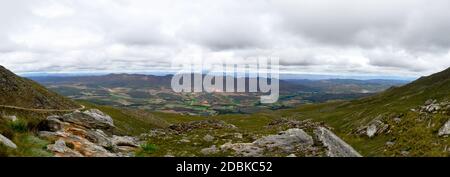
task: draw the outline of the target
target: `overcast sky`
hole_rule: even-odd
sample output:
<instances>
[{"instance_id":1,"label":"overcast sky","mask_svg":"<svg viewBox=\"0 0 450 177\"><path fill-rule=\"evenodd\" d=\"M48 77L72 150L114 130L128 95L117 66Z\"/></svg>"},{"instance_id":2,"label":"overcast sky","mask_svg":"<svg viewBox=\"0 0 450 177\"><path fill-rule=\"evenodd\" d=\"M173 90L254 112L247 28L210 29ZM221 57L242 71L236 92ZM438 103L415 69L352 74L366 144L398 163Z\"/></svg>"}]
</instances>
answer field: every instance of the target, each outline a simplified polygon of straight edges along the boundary
<instances>
[{"instance_id":1,"label":"overcast sky","mask_svg":"<svg viewBox=\"0 0 450 177\"><path fill-rule=\"evenodd\" d=\"M121 71L144 71L163 70L169 67L172 60L181 61L191 55L200 54L210 61L219 58L233 59L253 56L280 56L282 71L296 73L359 74L410 76L426 75L450 67L450 11L450 1L444 0L266 0L136 0L0 0L0 64L20 73L33 72Z\"/></svg>"}]
</instances>

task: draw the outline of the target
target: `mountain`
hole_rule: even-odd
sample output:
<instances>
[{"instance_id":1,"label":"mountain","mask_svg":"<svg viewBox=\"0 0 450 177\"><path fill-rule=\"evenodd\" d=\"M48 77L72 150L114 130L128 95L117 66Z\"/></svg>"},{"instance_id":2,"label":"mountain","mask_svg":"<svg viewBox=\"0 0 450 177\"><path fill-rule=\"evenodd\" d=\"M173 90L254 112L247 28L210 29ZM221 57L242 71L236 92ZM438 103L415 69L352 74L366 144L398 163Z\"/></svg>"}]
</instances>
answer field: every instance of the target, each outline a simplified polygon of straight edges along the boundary
<instances>
[{"instance_id":1,"label":"mountain","mask_svg":"<svg viewBox=\"0 0 450 177\"><path fill-rule=\"evenodd\" d=\"M294 109L283 111L277 114L288 117L294 117L297 119L312 119L316 121L322 121L333 127L340 136L364 155L371 156L448 156L450 153L447 148L450 144L447 137L449 132L448 128L450 116L450 68L441 72L429 76L423 77L411 83L398 87L392 87L385 91L375 95L350 101L344 101L302 106Z\"/></svg>"},{"instance_id":2,"label":"mountain","mask_svg":"<svg viewBox=\"0 0 450 177\"><path fill-rule=\"evenodd\" d=\"M29 79L20 77L8 70L2 66L0 66L0 105L5 106L12 106L24 108L35 109L75 109L80 107L79 105L72 101L51 91L48 90L44 87Z\"/></svg>"},{"instance_id":3,"label":"mountain","mask_svg":"<svg viewBox=\"0 0 450 177\"><path fill-rule=\"evenodd\" d=\"M337 79L331 80L280 80L280 100L275 104L259 104L260 93L206 93L186 94L173 92L171 88L171 75L164 76L160 76L136 74L107 74L109 75L85 76L51 76L29 77L32 79L46 86L50 89L58 93L71 98L79 100L86 100L97 104L131 108L145 109L154 111L175 112L184 114L211 115L233 113L252 113L257 112L263 109L277 109L293 107L307 103L319 103L334 100L349 100L371 95L384 90L392 86L405 84L407 82L401 81L379 80L341 80ZM237 78L245 81L247 89L250 78Z\"/></svg>"},{"instance_id":4,"label":"mountain","mask_svg":"<svg viewBox=\"0 0 450 177\"><path fill-rule=\"evenodd\" d=\"M91 76L47 76L29 77L32 79L40 83L45 84L53 83L66 84L80 83L92 87L99 87L114 88L119 87L136 88L134 89L143 88L155 88L164 87L169 88L171 83L171 75L165 76L142 75L140 74L107 74L109 75Z\"/></svg>"}]
</instances>

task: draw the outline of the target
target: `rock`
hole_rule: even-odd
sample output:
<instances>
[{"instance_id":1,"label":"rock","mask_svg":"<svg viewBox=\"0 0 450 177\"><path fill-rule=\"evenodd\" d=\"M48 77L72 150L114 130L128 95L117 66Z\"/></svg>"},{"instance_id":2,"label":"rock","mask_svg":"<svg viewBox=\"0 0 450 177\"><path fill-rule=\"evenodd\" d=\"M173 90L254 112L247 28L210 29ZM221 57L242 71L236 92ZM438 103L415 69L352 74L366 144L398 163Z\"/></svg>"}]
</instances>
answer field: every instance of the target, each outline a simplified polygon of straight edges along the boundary
<instances>
[{"instance_id":1,"label":"rock","mask_svg":"<svg viewBox=\"0 0 450 177\"><path fill-rule=\"evenodd\" d=\"M179 141L181 143L188 143L192 142L188 139L184 138Z\"/></svg>"},{"instance_id":2,"label":"rock","mask_svg":"<svg viewBox=\"0 0 450 177\"><path fill-rule=\"evenodd\" d=\"M379 119L381 118L377 118L369 123L367 126L363 126L357 129L356 132L357 134L361 135L365 135L371 138L377 135L390 132L389 131L389 124L384 123L380 120Z\"/></svg>"},{"instance_id":3,"label":"rock","mask_svg":"<svg viewBox=\"0 0 450 177\"><path fill-rule=\"evenodd\" d=\"M64 153L67 147L64 140L60 139L56 141L55 144L51 145L48 145L48 149L47 147L48 150L60 153Z\"/></svg>"},{"instance_id":4,"label":"rock","mask_svg":"<svg viewBox=\"0 0 450 177\"><path fill-rule=\"evenodd\" d=\"M313 121L310 119L300 121L298 120L294 120L283 118L279 118L281 119L276 119L269 123L268 126L269 127L285 127L292 128L309 129L314 128L319 126L323 126L323 123L321 122L317 122Z\"/></svg>"},{"instance_id":5,"label":"rock","mask_svg":"<svg viewBox=\"0 0 450 177\"><path fill-rule=\"evenodd\" d=\"M54 144L48 146L48 149L54 153L58 157L70 157L74 156L95 157L125 157L132 156L134 151L140 146L137 138L126 136L120 136L112 135L114 125L111 117L99 111L99 110L92 109L84 112L76 111L72 113L61 116L50 116L38 125L39 131L38 135L53 141L56 140ZM70 144L70 148L66 146Z\"/></svg>"},{"instance_id":6,"label":"rock","mask_svg":"<svg viewBox=\"0 0 450 177\"><path fill-rule=\"evenodd\" d=\"M215 138L212 136L208 134L204 136L203 139L204 141L208 142L212 142Z\"/></svg>"},{"instance_id":7,"label":"rock","mask_svg":"<svg viewBox=\"0 0 450 177\"><path fill-rule=\"evenodd\" d=\"M450 120L449 120L439 129L438 136L450 135Z\"/></svg>"},{"instance_id":8,"label":"rock","mask_svg":"<svg viewBox=\"0 0 450 177\"><path fill-rule=\"evenodd\" d=\"M7 147L14 149L18 148L17 147L17 145L9 139L0 134L0 143L6 146Z\"/></svg>"},{"instance_id":9,"label":"rock","mask_svg":"<svg viewBox=\"0 0 450 177\"><path fill-rule=\"evenodd\" d=\"M402 151L400 152L402 156L409 156L409 151Z\"/></svg>"},{"instance_id":10,"label":"rock","mask_svg":"<svg viewBox=\"0 0 450 177\"><path fill-rule=\"evenodd\" d=\"M112 144L118 146L124 146L135 147L139 147L139 143L138 142L134 137L124 136L119 136L113 135L112 140Z\"/></svg>"},{"instance_id":11,"label":"rock","mask_svg":"<svg viewBox=\"0 0 450 177\"><path fill-rule=\"evenodd\" d=\"M234 133L234 138L241 139L243 138L243 135L240 133Z\"/></svg>"},{"instance_id":12,"label":"rock","mask_svg":"<svg viewBox=\"0 0 450 177\"><path fill-rule=\"evenodd\" d=\"M437 102L437 100L430 99L426 101L425 104L425 105L429 105Z\"/></svg>"},{"instance_id":13,"label":"rock","mask_svg":"<svg viewBox=\"0 0 450 177\"><path fill-rule=\"evenodd\" d=\"M397 117L398 118L394 118L393 121L398 124L399 123L403 120L402 119Z\"/></svg>"},{"instance_id":14,"label":"rock","mask_svg":"<svg viewBox=\"0 0 450 177\"><path fill-rule=\"evenodd\" d=\"M237 143L233 144L229 143L225 143L219 148L223 151L230 150L234 151L236 155L240 156L249 157L258 157L262 156L264 149L261 148L256 146L252 143Z\"/></svg>"},{"instance_id":15,"label":"rock","mask_svg":"<svg viewBox=\"0 0 450 177\"><path fill-rule=\"evenodd\" d=\"M294 154L289 154L291 155L285 156L288 157L298 157Z\"/></svg>"},{"instance_id":16,"label":"rock","mask_svg":"<svg viewBox=\"0 0 450 177\"><path fill-rule=\"evenodd\" d=\"M283 131L276 135L270 135L262 137L258 139L251 143L237 143L233 144L229 142L224 144L219 148L223 151L230 150L234 151L237 156L252 157L257 157L264 156L263 152L267 151L271 152L276 151L281 151L284 153L293 153L299 151L305 151L309 148L314 144L313 138L301 129L297 128L294 128Z\"/></svg>"},{"instance_id":17,"label":"rock","mask_svg":"<svg viewBox=\"0 0 450 177\"><path fill-rule=\"evenodd\" d=\"M13 122L17 121L19 119L14 115L10 116L3 116L3 118L7 119Z\"/></svg>"},{"instance_id":18,"label":"rock","mask_svg":"<svg viewBox=\"0 0 450 177\"><path fill-rule=\"evenodd\" d=\"M396 145L395 144L395 142L393 142L389 141L384 144L389 147Z\"/></svg>"},{"instance_id":19,"label":"rock","mask_svg":"<svg viewBox=\"0 0 450 177\"><path fill-rule=\"evenodd\" d=\"M57 157L83 157L83 155L78 152L73 150L66 146L66 144L64 140L62 139L60 139L56 141L55 144L49 145L47 146L47 150L51 151L55 153Z\"/></svg>"},{"instance_id":20,"label":"rock","mask_svg":"<svg viewBox=\"0 0 450 177\"><path fill-rule=\"evenodd\" d=\"M368 126L366 132L366 133L369 138L373 137L376 133L377 132L377 128L375 124L371 124L373 125Z\"/></svg>"},{"instance_id":21,"label":"rock","mask_svg":"<svg viewBox=\"0 0 450 177\"><path fill-rule=\"evenodd\" d=\"M186 123L184 123L174 124L168 127L170 129L178 133L182 133L190 131L196 129L207 129L211 130L218 129L236 129L237 127L233 125L220 120L211 120L213 119L210 120L194 121Z\"/></svg>"},{"instance_id":22,"label":"rock","mask_svg":"<svg viewBox=\"0 0 450 177\"><path fill-rule=\"evenodd\" d=\"M39 131L38 134L39 137L41 137L49 139L57 139L59 137L65 136L63 132L57 132L43 131Z\"/></svg>"},{"instance_id":23,"label":"rock","mask_svg":"<svg viewBox=\"0 0 450 177\"><path fill-rule=\"evenodd\" d=\"M446 102L437 103L437 100L434 100L430 99L425 102L424 106L421 106L420 108L420 112L436 114L437 113L444 108L446 110L447 110L447 106L450 104Z\"/></svg>"},{"instance_id":24,"label":"rock","mask_svg":"<svg viewBox=\"0 0 450 177\"><path fill-rule=\"evenodd\" d=\"M293 128L295 129L291 129L281 132L277 135L270 135L259 139L254 142L252 142L256 145L270 150L270 149L279 148L287 152L293 151L295 148L299 146L306 147L313 145L313 138L302 130L303 129Z\"/></svg>"},{"instance_id":25,"label":"rock","mask_svg":"<svg viewBox=\"0 0 450 177\"><path fill-rule=\"evenodd\" d=\"M101 130L97 129L98 130L90 130L86 131L86 135L90 141L99 145L106 148L110 148L112 146L117 144L113 144L114 136L112 139L106 134Z\"/></svg>"},{"instance_id":26,"label":"rock","mask_svg":"<svg viewBox=\"0 0 450 177\"><path fill-rule=\"evenodd\" d=\"M314 132L315 134L318 138L328 150L327 155L331 157L361 157L361 155L349 145L346 143L332 132L329 130L323 127L318 127Z\"/></svg>"},{"instance_id":27,"label":"rock","mask_svg":"<svg viewBox=\"0 0 450 177\"><path fill-rule=\"evenodd\" d=\"M210 146L212 147L202 149L201 152L203 155L208 155L217 153L219 151L215 145Z\"/></svg>"},{"instance_id":28,"label":"rock","mask_svg":"<svg viewBox=\"0 0 450 177\"><path fill-rule=\"evenodd\" d=\"M39 124L39 129L45 131L51 131L55 132L60 130L64 128L64 122L60 121L58 116L48 116L47 119Z\"/></svg>"},{"instance_id":29,"label":"rock","mask_svg":"<svg viewBox=\"0 0 450 177\"><path fill-rule=\"evenodd\" d=\"M82 112L77 111L69 114L67 114L59 118L62 121L71 123L79 125L87 128L94 129L99 129L111 132L114 127L113 121L111 117L107 115L96 109L93 109Z\"/></svg>"}]
</instances>

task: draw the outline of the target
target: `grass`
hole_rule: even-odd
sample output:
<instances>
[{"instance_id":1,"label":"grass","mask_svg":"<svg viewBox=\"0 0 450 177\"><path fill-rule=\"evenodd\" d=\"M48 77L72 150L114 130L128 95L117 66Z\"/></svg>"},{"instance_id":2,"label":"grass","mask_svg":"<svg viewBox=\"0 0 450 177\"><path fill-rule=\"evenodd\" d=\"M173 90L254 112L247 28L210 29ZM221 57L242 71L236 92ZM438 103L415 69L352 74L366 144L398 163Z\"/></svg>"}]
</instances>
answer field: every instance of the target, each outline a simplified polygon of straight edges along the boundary
<instances>
[{"instance_id":1,"label":"grass","mask_svg":"<svg viewBox=\"0 0 450 177\"><path fill-rule=\"evenodd\" d=\"M15 132L17 132L22 133L27 131L28 130L28 126L27 122L19 119L19 120L12 122L9 123L9 127Z\"/></svg>"}]
</instances>

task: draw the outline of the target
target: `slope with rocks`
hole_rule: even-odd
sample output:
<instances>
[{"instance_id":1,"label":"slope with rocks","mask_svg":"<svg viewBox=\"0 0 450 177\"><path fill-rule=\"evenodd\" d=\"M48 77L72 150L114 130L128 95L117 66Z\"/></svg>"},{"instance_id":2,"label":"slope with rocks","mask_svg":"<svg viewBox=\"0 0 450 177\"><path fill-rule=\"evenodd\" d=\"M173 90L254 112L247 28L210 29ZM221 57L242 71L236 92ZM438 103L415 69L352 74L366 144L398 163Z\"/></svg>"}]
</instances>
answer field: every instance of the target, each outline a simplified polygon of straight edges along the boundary
<instances>
[{"instance_id":1,"label":"slope with rocks","mask_svg":"<svg viewBox=\"0 0 450 177\"><path fill-rule=\"evenodd\" d=\"M81 107L80 105L66 98L46 89L45 87L41 86L35 82L25 78L20 77L8 70L2 66L0 66L0 106L8 106L20 108L37 109L76 109Z\"/></svg>"},{"instance_id":2,"label":"slope with rocks","mask_svg":"<svg viewBox=\"0 0 450 177\"><path fill-rule=\"evenodd\" d=\"M450 119L450 68L443 71L417 80L401 87L393 87L379 94L369 97L351 101L333 102L329 103L303 106L295 109L278 112L283 116L290 116L300 119L312 119L325 122L329 125L336 129L337 133L346 140L364 155L373 156L446 156L450 155L448 147L450 143L446 137L447 123Z\"/></svg>"},{"instance_id":3,"label":"slope with rocks","mask_svg":"<svg viewBox=\"0 0 450 177\"><path fill-rule=\"evenodd\" d=\"M113 120L111 117L96 109L93 109L82 112L78 111L60 116L50 116L40 124L38 136L55 143L47 146L47 150L52 152L59 157L110 157L133 156L133 152L137 150L140 146L137 138L126 136L119 136L112 134L115 128Z\"/></svg>"}]
</instances>

